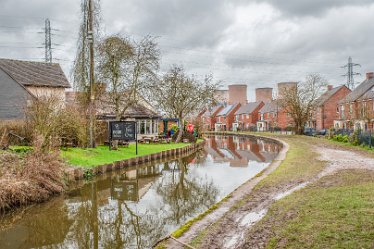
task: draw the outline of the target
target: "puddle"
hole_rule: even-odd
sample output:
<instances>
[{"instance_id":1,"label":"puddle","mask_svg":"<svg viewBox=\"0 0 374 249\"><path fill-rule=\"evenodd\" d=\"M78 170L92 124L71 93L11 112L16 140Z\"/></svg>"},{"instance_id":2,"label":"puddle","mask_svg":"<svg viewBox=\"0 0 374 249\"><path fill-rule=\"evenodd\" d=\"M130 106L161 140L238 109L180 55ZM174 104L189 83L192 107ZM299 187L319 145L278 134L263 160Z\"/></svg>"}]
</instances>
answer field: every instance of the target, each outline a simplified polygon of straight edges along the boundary
<instances>
[{"instance_id":1,"label":"puddle","mask_svg":"<svg viewBox=\"0 0 374 249\"><path fill-rule=\"evenodd\" d=\"M263 209L258 212L251 212L246 215L241 219L240 226L244 226L248 227L251 226L263 218L267 212L267 209Z\"/></svg>"},{"instance_id":2,"label":"puddle","mask_svg":"<svg viewBox=\"0 0 374 249\"><path fill-rule=\"evenodd\" d=\"M305 182L303 183L298 185L292 188L291 189L281 193L277 194L273 199L275 200L279 200L293 193L293 192L303 188L308 184L309 184L309 182Z\"/></svg>"},{"instance_id":3,"label":"puddle","mask_svg":"<svg viewBox=\"0 0 374 249\"><path fill-rule=\"evenodd\" d=\"M227 240L224 244L224 248L230 248L234 247L243 236L243 234L237 234L228 239Z\"/></svg>"}]
</instances>

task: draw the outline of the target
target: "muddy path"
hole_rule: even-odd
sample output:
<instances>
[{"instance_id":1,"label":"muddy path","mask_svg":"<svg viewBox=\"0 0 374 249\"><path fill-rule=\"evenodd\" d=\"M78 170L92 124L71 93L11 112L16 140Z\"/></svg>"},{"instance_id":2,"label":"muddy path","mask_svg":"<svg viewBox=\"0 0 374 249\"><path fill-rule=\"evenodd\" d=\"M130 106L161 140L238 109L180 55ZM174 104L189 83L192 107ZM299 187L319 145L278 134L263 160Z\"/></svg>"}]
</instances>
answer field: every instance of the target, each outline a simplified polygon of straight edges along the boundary
<instances>
[{"instance_id":1,"label":"muddy path","mask_svg":"<svg viewBox=\"0 0 374 249\"><path fill-rule=\"evenodd\" d=\"M254 188L256 184L273 171L281 163L276 161L260 179L256 178L243 185L223 206L192 226L190 230L183 235L179 240L187 244L191 244L193 240L201 236L198 247L199 248L264 248L271 235L266 226L260 232L250 233L251 227L265 216L269 208L273 203L298 190L316 181L325 176L330 175L342 170L357 169L361 169L374 170L374 159L366 156L362 153L353 151L348 148L332 146L317 143L310 146L313 151L317 153L318 157L309 160L317 160L325 162L325 167L307 180L303 179L285 182L279 185L269 186L259 189ZM180 243L173 241L169 241L166 248L183 248ZM236 204L241 201L240 205Z\"/></svg>"}]
</instances>

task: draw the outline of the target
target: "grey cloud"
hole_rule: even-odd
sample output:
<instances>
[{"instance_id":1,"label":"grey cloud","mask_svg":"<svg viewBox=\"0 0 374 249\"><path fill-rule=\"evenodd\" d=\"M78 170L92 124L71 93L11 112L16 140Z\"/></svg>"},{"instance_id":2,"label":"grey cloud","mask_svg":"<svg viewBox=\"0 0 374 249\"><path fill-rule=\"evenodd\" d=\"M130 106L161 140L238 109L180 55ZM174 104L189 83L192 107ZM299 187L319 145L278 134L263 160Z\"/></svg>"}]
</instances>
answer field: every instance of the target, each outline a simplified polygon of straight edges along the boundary
<instances>
[{"instance_id":1,"label":"grey cloud","mask_svg":"<svg viewBox=\"0 0 374 249\"><path fill-rule=\"evenodd\" d=\"M337 8L345 6L360 6L374 3L373 0L313 0L290 0L286 1L280 0L254 0L259 3L263 3L266 2L272 5L277 9L278 9L287 16L287 15L296 16L319 16L324 14L333 8Z\"/></svg>"}]
</instances>

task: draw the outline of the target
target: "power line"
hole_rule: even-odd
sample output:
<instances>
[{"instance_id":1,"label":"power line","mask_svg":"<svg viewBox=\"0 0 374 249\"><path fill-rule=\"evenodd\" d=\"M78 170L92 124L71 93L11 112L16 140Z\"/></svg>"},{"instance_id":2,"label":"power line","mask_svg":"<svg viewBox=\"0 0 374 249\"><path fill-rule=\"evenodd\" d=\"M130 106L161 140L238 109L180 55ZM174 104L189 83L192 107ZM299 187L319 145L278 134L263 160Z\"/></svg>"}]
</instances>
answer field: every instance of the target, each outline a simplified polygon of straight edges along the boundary
<instances>
[{"instance_id":1,"label":"power line","mask_svg":"<svg viewBox=\"0 0 374 249\"><path fill-rule=\"evenodd\" d=\"M356 66L361 66L360 64L354 63L353 64L352 59L350 56L348 59L348 63L341 68L347 68L348 70L348 72L341 76L347 77L347 81L346 86L350 89L354 89L355 87L354 76L357 75L361 75L360 73L354 72L353 68Z\"/></svg>"}]
</instances>

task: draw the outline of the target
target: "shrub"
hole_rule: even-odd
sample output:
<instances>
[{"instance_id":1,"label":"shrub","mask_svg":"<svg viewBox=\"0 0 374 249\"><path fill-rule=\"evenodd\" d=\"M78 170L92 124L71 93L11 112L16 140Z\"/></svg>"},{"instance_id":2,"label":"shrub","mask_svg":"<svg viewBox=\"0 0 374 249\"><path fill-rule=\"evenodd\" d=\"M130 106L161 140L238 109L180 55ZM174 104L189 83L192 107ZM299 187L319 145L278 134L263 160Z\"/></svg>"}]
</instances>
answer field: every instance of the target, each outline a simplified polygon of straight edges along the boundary
<instances>
[{"instance_id":1,"label":"shrub","mask_svg":"<svg viewBox=\"0 0 374 249\"><path fill-rule=\"evenodd\" d=\"M194 133L184 132L183 132L182 136L182 140L180 141L183 141L183 139L187 139L189 142L194 143L195 143L197 139L196 138L193 134ZM173 141L176 141L178 134L179 133L175 133L172 138Z\"/></svg>"},{"instance_id":2,"label":"shrub","mask_svg":"<svg viewBox=\"0 0 374 249\"><path fill-rule=\"evenodd\" d=\"M350 135L348 139L351 144L356 146L360 144L360 136L359 136L361 132L361 131L357 129L358 130L356 130Z\"/></svg>"},{"instance_id":3,"label":"shrub","mask_svg":"<svg viewBox=\"0 0 374 249\"><path fill-rule=\"evenodd\" d=\"M47 200L50 196L62 192L64 188L63 179L63 169L64 165L59 156L59 152L49 153L44 153L41 149L41 141L36 140L33 151L27 153L22 157L14 153L6 152L0 154L0 211L9 209L13 207L20 206L32 202L39 202Z\"/></svg>"}]
</instances>

